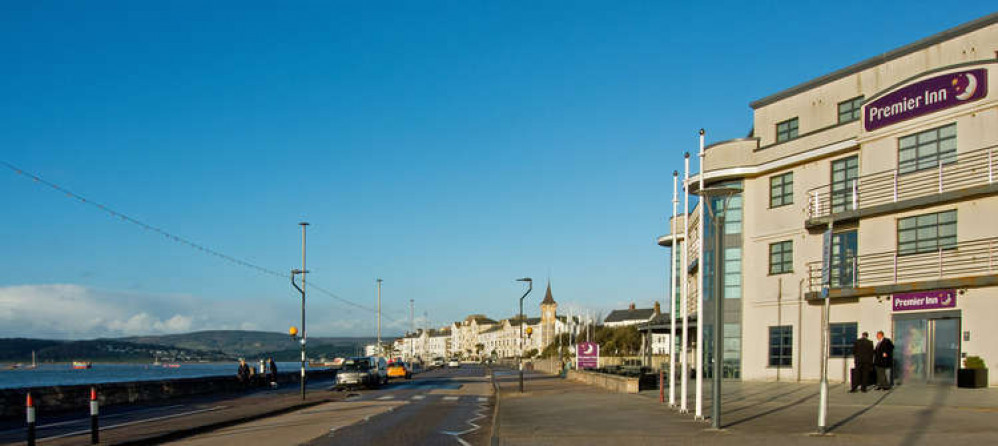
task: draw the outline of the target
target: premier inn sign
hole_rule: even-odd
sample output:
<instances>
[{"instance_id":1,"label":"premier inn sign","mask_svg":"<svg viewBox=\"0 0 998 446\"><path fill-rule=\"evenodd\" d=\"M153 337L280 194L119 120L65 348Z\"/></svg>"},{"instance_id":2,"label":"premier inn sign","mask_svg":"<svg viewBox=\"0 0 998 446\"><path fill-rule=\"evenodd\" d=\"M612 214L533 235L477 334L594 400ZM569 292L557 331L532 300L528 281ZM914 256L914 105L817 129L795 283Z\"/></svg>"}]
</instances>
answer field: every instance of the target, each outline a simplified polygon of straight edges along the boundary
<instances>
[{"instance_id":1,"label":"premier inn sign","mask_svg":"<svg viewBox=\"0 0 998 446\"><path fill-rule=\"evenodd\" d=\"M971 70L955 72L930 78L904 87L883 96L865 105L864 110L864 127L866 131L871 131L903 121L981 99L987 95L987 70L982 68Z\"/></svg>"}]
</instances>

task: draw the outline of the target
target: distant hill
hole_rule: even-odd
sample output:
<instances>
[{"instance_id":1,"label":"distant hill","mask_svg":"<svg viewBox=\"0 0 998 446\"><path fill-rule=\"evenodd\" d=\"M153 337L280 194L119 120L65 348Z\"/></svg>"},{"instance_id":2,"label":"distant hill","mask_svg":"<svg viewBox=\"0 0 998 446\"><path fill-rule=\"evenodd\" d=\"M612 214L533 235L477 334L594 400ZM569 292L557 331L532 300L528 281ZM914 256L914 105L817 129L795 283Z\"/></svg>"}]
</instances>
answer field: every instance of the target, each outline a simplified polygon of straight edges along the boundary
<instances>
[{"instance_id":1,"label":"distant hill","mask_svg":"<svg viewBox=\"0 0 998 446\"><path fill-rule=\"evenodd\" d=\"M179 334L120 338L119 340L132 343L165 345L196 350L218 350L235 357L255 357L270 353L292 350L300 352L299 344L284 333L236 330L215 330ZM307 347L309 352L338 351L353 353L359 347L376 342L376 338L364 337L355 338L347 337L309 337Z\"/></svg>"},{"instance_id":2,"label":"distant hill","mask_svg":"<svg viewBox=\"0 0 998 446\"><path fill-rule=\"evenodd\" d=\"M231 356L217 350L202 350L147 343L124 342L120 340L104 339L77 341L46 340L19 338L0 339L0 361L14 363L30 363L32 350L34 351L38 362L67 362L77 360L117 362L143 362L158 359L169 361L195 361L202 360L213 361L230 360Z\"/></svg>"}]
</instances>

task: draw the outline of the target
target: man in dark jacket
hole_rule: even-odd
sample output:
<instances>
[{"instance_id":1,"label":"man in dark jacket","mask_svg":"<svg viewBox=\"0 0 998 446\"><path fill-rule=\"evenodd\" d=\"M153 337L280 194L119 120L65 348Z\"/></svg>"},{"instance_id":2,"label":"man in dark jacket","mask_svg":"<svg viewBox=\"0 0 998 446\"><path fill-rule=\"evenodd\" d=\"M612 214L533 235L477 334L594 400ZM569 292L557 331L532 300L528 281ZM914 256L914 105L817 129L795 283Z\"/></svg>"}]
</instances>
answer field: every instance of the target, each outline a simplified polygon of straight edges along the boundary
<instances>
[{"instance_id":1,"label":"man in dark jacket","mask_svg":"<svg viewBox=\"0 0 998 446\"><path fill-rule=\"evenodd\" d=\"M861 338L855 341L853 349L854 353L855 375L850 392L856 392L857 387L861 387L862 392L867 392L868 378L873 368L874 354L874 346L872 342L869 338L868 332L863 332Z\"/></svg>"},{"instance_id":2,"label":"man in dark jacket","mask_svg":"<svg viewBox=\"0 0 998 446\"><path fill-rule=\"evenodd\" d=\"M893 363L893 354L894 346L891 340L885 337L883 331L878 331L876 335L878 341L875 347L874 352L875 356L874 363L876 371L877 385L877 390L888 390L891 388L892 380L888 380L887 374L892 367Z\"/></svg>"}]
</instances>

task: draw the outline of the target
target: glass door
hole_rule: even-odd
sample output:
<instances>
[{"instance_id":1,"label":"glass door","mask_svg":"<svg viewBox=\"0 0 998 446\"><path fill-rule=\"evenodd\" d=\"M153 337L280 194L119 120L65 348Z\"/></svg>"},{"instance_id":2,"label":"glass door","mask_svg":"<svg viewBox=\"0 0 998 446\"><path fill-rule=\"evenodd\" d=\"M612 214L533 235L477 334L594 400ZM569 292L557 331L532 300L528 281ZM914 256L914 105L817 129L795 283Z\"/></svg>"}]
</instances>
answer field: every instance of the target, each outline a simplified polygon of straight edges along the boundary
<instances>
[{"instance_id":1,"label":"glass door","mask_svg":"<svg viewBox=\"0 0 998 446\"><path fill-rule=\"evenodd\" d=\"M927 350L926 338L927 334L927 319L903 319L895 321L894 327L895 339L895 380L899 383L910 383L925 382L927 378L926 368Z\"/></svg>"},{"instance_id":2,"label":"glass door","mask_svg":"<svg viewBox=\"0 0 998 446\"><path fill-rule=\"evenodd\" d=\"M956 382L956 371L958 367L960 346L959 347L960 320L955 318L929 320L932 326L932 363L930 380L937 383L948 383L952 384Z\"/></svg>"}]
</instances>

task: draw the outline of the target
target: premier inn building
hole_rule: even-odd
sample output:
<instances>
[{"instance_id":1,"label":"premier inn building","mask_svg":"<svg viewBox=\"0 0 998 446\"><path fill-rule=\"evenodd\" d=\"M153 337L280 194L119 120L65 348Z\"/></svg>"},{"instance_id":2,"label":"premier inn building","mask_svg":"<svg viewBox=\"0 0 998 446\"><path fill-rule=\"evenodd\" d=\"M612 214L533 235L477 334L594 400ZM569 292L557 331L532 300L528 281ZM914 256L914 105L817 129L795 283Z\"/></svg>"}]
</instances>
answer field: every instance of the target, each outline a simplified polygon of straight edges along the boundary
<instances>
[{"instance_id":1,"label":"premier inn building","mask_svg":"<svg viewBox=\"0 0 998 446\"><path fill-rule=\"evenodd\" d=\"M704 370L710 376L714 329L723 329L724 376L744 380L818 380L821 368L823 295L829 299L829 376L832 381L845 380L852 365L851 346L861 333L882 331L896 343L894 375L898 382L956 384L957 371L967 356L980 356L991 369L998 368L998 16L993 14L752 102L753 130L749 137L715 143L702 150L700 173L685 181L690 194L698 194L701 179L708 188L727 186L741 191L730 198L706 198L709 213L693 207L687 219L676 215L674 234L658 238L661 246L678 246L674 258L677 301L686 298L692 323L702 282ZM720 260L715 260L712 214L725 214ZM711 311L719 294L725 307L721 320ZM715 266L720 264L721 278L713 287ZM998 387L998 373L991 372L989 385Z\"/></svg>"}]
</instances>

